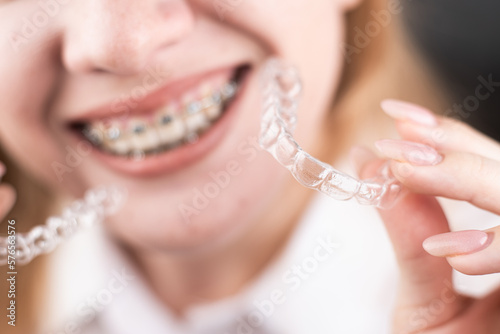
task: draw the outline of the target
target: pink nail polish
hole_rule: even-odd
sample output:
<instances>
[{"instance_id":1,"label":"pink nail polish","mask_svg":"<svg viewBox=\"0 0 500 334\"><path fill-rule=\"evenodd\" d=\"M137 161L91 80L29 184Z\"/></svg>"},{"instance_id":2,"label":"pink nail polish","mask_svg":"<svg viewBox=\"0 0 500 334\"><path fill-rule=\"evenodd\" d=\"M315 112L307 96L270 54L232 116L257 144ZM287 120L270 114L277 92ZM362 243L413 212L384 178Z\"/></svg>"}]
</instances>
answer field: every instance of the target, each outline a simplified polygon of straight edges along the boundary
<instances>
[{"instance_id":1,"label":"pink nail polish","mask_svg":"<svg viewBox=\"0 0 500 334\"><path fill-rule=\"evenodd\" d=\"M488 247L492 242L494 234L475 230L469 230L467 231L451 232L437 235L427 238L423 243L423 247L430 255L441 257L446 257L470 254L480 251Z\"/></svg>"},{"instance_id":2,"label":"pink nail polish","mask_svg":"<svg viewBox=\"0 0 500 334\"><path fill-rule=\"evenodd\" d=\"M391 159L403 162L407 162L416 166L430 166L439 164L443 158L434 148L423 144L406 141L385 139L378 141L375 144L376 148L385 156Z\"/></svg>"},{"instance_id":3,"label":"pink nail polish","mask_svg":"<svg viewBox=\"0 0 500 334\"><path fill-rule=\"evenodd\" d=\"M438 121L434 114L429 110L417 105L401 101L388 99L381 102L381 107L385 112L385 113L391 117L397 120L401 120L413 122L421 125L433 127L438 125Z\"/></svg>"}]
</instances>

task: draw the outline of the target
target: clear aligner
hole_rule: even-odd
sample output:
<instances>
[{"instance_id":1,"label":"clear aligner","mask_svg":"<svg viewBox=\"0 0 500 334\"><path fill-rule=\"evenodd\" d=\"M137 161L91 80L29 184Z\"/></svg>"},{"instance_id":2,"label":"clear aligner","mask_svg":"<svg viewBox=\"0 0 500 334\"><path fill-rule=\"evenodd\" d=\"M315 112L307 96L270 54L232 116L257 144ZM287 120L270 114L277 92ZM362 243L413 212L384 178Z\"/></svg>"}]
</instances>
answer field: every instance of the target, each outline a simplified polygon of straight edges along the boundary
<instances>
[{"instance_id":1,"label":"clear aligner","mask_svg":"<svg viewBox=\"0 0 500 334\"><path fill-rule=\"evenodd\" d=\"M83 199L74 202L64 209L61 216L51 217L47 220L45 225L40 225L36 226L26 233L17 233L17 226L13 226L16 233L7 237L0 237L0 265L26 265L39 255L51 252L63 241L72 236L80 230L102 223L106 217L115 213L122 205L126 196L126 190L115 187L100 187L95 189L87 191Z\"/></svg>"},{"instance_id":2,"label":"clear aligner","mask_svg":"<svg viewBox=\"0 0 500 334\"><path fill-rule=\"evenodd\" d=\"M270 59L266 65L263 79L264 101L259 140L261 147L268 151L282 165L290 171L297 181L306 187L320 191L337 200L347 200L354 198L361 204L372 205L386 209L392 205L400 192L401 186L391 174L387 164L383 166L377 177L367 180L358 180L335 169L330 165L320 161L310 155L301 148L294 139L293 135L297 121L297 110L302 90L302 84L297 71L292 67L287 66L281 61L277 59Z\"/></svg>"}]
</instances>

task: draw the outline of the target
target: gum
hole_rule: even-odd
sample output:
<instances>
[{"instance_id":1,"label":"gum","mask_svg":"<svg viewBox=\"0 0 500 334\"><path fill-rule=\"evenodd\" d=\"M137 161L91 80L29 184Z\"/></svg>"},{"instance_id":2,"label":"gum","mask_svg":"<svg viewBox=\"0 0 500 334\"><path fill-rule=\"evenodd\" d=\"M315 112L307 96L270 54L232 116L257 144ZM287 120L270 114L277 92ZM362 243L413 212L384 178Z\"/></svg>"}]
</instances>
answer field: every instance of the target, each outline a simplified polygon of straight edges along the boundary
<instances>
[{"instance_id":1,"label":"gum","mask_svg":"<svg viewBox=\"0 0 500 334\"><path fill-rule=\"evenodd\" d=\"M376 177L368 180L359 180L337 170L331 166L313 157L302 149L296 141L293 136L297 121L297 112L302 86L298 72L293 68L287 66L278 59L270 59L266 65L263 77L263 110L261 120L261 130L258 143L267 151L283 166L289 170L296 180L304 186L321 192L337 200L348 200L354 198L361 204L372 205L382 208L388 208L392 206L400 192L401 186L391 174L387 165L383 166Z\"/></svg>"}]
</instances>

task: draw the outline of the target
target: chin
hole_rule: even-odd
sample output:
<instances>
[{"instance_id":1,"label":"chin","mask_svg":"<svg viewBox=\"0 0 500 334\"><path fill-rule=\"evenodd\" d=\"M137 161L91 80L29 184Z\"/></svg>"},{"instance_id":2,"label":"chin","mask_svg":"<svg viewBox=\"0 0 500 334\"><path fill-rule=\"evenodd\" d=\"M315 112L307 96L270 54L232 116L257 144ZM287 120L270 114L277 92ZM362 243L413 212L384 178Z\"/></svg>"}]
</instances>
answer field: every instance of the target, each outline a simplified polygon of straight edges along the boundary
<instances>
[{"instance_id":1,"label":"chin","mask_svg":"<svg viewBox=\"0 0 500 334\"><path fill-rule=\"evenodd\" d=\"M102 118L110 107L97 109L67 123L66 129L75 148L82 143L92 148L71 178L84 185L81 190L101 185L120 185L128 190L128 199L123 209L106 223L107 231L120 241L134 248L176 251L192 251L220 245L230 242L250 228L265 210L268 204L279 190L287 174L258 146L258 136L260 124L260 64L240 64L231 68L206 74L205 79L187 80L175 95L169 90L166 98L163 88L151 94L136 114L120 114L111 120ZM182 113L172 110L172 100L181 95L180 91L191 92L192 84L210 96L211 103L193 92L181 100L187 101L195 96L200 98L194 102L186 103ZM173 137L180 134L177 123L183 120L184 131L189 123L191 136ZM177 138L175 144L170 145L158 144L157 137L151 134L162 134L164 139ZM213 90L200 83L207 80L213 83ZM209 108L214 118L207 123ZM214 107L214 101L220 103Z\"/></svg>"},{"instance_id":2,"label":"chin","mask_svg":"<svg viewBox=\"0 0 500 334\"><path fill-rule=\"evenodd\" d=\"M111 235L121 242L137 250L148 251L162 251L187 253L211 250L235 242L250 230L266 213L270 209L269 205L283 187L288 178L287 174L269 160L267 156L263 155L256 159L252 165L248 165L246 172L242 172L241 177L231 180L229 185L220 191L217 196L211 197L204 191L202 186L187 191L188 196L183 200L173 200L166 192L153 193L155 192L130 194L125 208L106 222L106 228ZM253 178L243 173L251 174L256 173L261 175Z\"/></svg>"}]
</instances>

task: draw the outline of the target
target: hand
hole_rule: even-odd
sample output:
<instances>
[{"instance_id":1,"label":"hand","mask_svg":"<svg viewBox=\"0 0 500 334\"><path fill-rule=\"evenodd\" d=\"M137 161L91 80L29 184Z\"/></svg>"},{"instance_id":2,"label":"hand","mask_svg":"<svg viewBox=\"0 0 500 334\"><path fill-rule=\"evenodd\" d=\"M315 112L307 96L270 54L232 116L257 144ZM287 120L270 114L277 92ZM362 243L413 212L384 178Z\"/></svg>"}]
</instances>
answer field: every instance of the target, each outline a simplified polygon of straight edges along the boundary
<instances>
[{"instance_id":1,"label":"hand","mask_svg":"<svg viewBox=\"0 0 500 334\"><path fill-rule=\"evenodd\" d=\"M15 191L11 186L0 183L0 222L5 218L6 214L10 211L12 207L15 202ZM0 161L0 182L6 171L5 167Z\"/></svg>"},{"instance_id":2,"label":"hand","mask_svg":"<svg viewBox=\"0 0 500 334\"><path fill-rule=\"evenodd\" d=\"M429 111L413 105L395 101L384 101L382 106L386 113L396 119L397 128L404 141L383 140L375 144L385 157L391 159L391 170L405 188L395 205L390 210L379 210L393 244L401 274L398 298L393 327L394 333L473 334L500 333L500 289L479 300L462 296L452 287L452 267L463 273L474 275L500 272L500 227L484 231L450 232L447 220L435 196L467 201L478 207L500 215L500 144L458 121L435 116ZM353 152L362 178L370 178L384 161L358 149Z\"/></svg>"}]
</instances>

